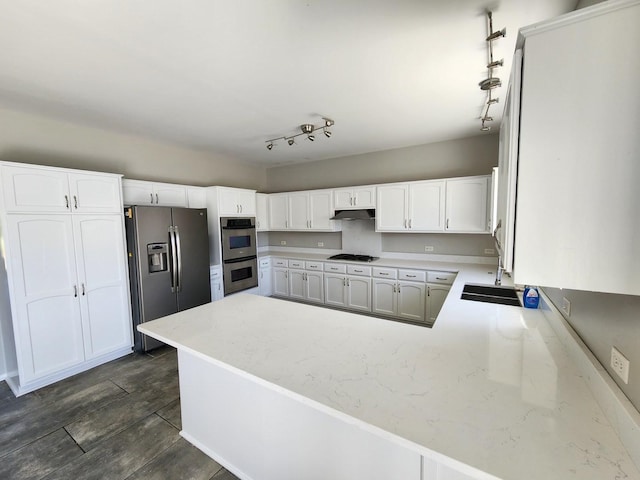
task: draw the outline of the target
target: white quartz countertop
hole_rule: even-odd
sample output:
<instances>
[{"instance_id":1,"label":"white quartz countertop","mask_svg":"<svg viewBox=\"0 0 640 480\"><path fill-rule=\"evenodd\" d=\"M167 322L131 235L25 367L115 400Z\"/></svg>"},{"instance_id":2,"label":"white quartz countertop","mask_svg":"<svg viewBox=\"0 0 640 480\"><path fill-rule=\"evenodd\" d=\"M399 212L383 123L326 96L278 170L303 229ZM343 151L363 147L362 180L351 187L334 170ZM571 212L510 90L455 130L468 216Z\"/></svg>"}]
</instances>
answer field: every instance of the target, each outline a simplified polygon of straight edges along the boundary
<instances>
[{"instance_id":1,"label":"white quartz countertop","mask_svg":"<svg viewBox=\"0 0 640 480\"><path fill-rule=\"evenodd\" d=\"M460 300L463 283L492 283L486 265L440 264L440 268L411 262L414 267L458 271L458 275L433 329L261 296L241 294L140 325L139 331L224 366L342 418L349 417L365 428L424 454L448 457L502 479L544 480L561 479L640 479L639 473L542 311Z\"/></svg>"}]
</instances>

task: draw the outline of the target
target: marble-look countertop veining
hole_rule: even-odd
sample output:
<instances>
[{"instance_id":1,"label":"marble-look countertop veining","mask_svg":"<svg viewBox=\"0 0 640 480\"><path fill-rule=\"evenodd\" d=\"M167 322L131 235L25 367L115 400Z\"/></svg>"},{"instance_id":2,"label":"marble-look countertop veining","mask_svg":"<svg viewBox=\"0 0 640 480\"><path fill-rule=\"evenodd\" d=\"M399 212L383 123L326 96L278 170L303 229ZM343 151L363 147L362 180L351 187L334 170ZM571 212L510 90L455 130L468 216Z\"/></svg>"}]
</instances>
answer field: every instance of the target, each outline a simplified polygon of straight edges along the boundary
<instances>
[{"instance_id":1,"label":"marble-look countertop veining","mask_svg":"<svg viewBox=\"0 0 640 480\"><path fill-rule=\"evenodd\" d=\"M172 345L208 359L339 416L348 415L365 428L424 454L443 455L505 480L640 479L640 474L542 311L460 300L463 283L492 283L486 265L409 262L413 267L459 272L433 329L272 298L241 294L140 325L139 330ZM404 267L396 259L389 266Z\"/></svg>"}]
</instances>

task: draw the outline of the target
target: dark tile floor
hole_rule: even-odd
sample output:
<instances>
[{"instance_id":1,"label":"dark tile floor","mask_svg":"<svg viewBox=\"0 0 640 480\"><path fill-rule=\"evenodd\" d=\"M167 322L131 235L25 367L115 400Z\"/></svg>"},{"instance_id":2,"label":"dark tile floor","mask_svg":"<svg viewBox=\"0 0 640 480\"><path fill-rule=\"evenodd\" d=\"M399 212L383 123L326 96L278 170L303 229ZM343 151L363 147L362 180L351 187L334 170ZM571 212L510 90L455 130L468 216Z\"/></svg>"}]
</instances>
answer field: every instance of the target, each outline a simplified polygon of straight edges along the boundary
<instances>
[{"instance_id":1,"label":"dark tile floor","mask_svg":"<svg viewBox=\"0 0 640 480\"><path fill-rule=\"evenodd\" d=\"M181 425L176 351L169 346L147 354L133 354L106 364L16 399L5 382L0 382L0 479L82 479L137 480L148 479L233 480L237 478L179 436Z\"/></svg>"}]
</instances>

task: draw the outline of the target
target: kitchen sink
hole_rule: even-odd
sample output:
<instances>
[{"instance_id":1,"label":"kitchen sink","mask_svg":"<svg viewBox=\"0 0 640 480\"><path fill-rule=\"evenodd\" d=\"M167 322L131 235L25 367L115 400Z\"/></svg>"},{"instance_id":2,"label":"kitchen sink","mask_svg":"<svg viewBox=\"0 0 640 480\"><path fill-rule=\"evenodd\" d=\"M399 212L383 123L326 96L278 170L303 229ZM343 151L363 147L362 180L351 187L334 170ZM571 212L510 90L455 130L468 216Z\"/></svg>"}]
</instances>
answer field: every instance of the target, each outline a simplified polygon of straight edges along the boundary
<instances>
[{"instance_id":1,"label":"kitchen sink","mask_svg":"<svg viewBox=\"0 0 640 480\"><path fill-rule=\"evenodd\" d=\"M506 287L501 287L489 285L471 284L465 284L461 297L461 299L514 306L522 306L518 297L517 292L514 288Z\"/></svg>"}]
</instances>

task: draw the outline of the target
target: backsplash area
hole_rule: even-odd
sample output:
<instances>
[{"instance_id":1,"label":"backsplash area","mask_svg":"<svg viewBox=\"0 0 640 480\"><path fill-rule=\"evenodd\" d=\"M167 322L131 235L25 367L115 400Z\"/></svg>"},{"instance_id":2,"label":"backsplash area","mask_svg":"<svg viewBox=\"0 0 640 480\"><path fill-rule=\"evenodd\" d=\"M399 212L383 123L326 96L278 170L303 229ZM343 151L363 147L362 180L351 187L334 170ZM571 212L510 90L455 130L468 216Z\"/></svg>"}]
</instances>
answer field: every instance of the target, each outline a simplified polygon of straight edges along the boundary
<instances>
[{"instance_id":1,"label":"backsplash area","mask_svg":"<svg viewBox=\"0 0 640 480\"><path fill-rule=\"evenodd\" d=\"M487 234L443 234L383 233L375 232L375 223L371 221L342 221L342 232L258 232L258 247L281 246L297 248L320 248L332 250L340 250L344 252L377 256L384 256L384 252L395 253L425 253L439 255L454 255L484 257L496 257L493 237ZM425 247L433 247L433 250L425 250Z\"/></svg>"},{"instance_id":2,"label":"backsplash area","mask_svg":"<svg viewBox=\"0 0 640 480\"><path fill-rule=\"evenodd\" d=\"M621 295L543 287L544 291L572 327L636 408L640 411L640 347L640 296ZM630 361L629 378L629 383L625 384L613 371L610 365L611 349L613 345ZM566 315L561 308L564 297L570 301L570 315Z\"/></svg>"}]
</instances>

